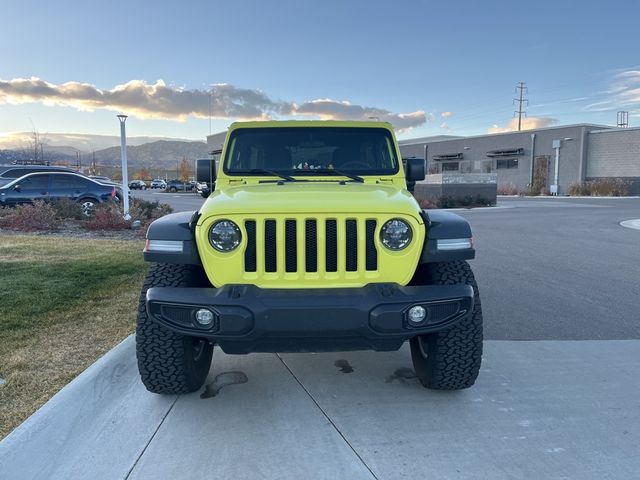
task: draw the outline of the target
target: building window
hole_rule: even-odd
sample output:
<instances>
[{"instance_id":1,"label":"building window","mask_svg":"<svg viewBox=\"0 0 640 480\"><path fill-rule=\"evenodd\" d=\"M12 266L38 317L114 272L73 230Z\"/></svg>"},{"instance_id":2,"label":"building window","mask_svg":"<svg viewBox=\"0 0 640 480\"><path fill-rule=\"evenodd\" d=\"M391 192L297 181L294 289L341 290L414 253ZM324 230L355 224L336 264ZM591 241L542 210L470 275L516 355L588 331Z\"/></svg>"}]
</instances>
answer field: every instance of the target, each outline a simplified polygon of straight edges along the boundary
<instances>
[{"instance_id":1,"label":"building window","mask_svg":"<svg viewBox=\"0 0 640 480\"><path fill-rule=\"evenodd\" d=\"M459 171L459 162L443 162L441 167L443 172L448 171Z\"/></svg>"},{"instance_id":2,"label":"building window","mask_svg":"<svg viewBox=\"0 0 640 480\"><path fill-rule=\"evenodd\" d=\"M499 159L497 160L496 161L496 168L499 169L509 169L518 168L518 159Z\"/></svg>"}]
</instances>

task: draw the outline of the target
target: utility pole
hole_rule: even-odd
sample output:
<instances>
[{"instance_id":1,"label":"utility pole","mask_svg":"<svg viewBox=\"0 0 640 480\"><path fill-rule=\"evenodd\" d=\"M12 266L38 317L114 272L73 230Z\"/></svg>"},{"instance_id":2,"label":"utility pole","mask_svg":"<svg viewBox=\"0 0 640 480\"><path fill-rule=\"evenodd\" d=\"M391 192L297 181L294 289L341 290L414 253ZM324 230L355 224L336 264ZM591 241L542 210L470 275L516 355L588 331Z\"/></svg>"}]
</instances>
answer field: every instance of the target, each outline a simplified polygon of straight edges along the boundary
<instances>
[{"instance_id":1,"label":"utility pole","mask_svg":"<svg viewBox=\"0 0 640 480\"><path fill-rule=\"evenodd\" d=\"M210 86L209 91L209 135L211 135L212 131L212 90Z\"/></svg>"},{"instance_id":2,"label":"utility pole","mask_svg":"<svg viewBox=\"0 0 640 480\"><path fill-rule=\"evenodd\" d=\"M523 106L528 105L528 100L524 98L524 94L528 90L525 82L518 82L518 84L515 88L517 93L519 90L519 98L514 99L514 103L517 102L518 110L514 112L514 118L517 114L518 118L518 131L521 131L522 124L522 120L523 114L526 119L526 113Z\"/></svg>"}]
</instances>

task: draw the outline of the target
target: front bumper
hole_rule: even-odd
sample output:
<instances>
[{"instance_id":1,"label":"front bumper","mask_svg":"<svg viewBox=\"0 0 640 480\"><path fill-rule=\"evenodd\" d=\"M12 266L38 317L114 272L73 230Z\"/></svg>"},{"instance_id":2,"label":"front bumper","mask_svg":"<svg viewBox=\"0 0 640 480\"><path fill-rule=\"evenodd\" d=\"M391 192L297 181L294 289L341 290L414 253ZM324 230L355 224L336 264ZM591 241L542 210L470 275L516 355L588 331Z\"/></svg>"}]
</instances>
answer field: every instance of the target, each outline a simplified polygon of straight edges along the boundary
<instances>
[{"instance_id":1,"label":"front bumper","mask_svg":"<svg viewBox=\"0 0 640 480\"><path fill-rule=\"evenodd\" d=\"M359 288L319 289L262 289L252 285L227 285L221 288L187 288L155 287L148 290L146 298L148 315L155 321L169 329L183 334L206 338L216 343L227 353L371 350L396 350L408 339L416 335L448 329L470 313L473 307L473 288L468 285L409 286L404 287L394 283L378 283ZM406 312L414 305L421 305L428 311L425 321L420 326L410 325ZM195 319L195 312L203 307L214 312L214 321L207 327L200 326Z\"/></svg>"}]
</instances>

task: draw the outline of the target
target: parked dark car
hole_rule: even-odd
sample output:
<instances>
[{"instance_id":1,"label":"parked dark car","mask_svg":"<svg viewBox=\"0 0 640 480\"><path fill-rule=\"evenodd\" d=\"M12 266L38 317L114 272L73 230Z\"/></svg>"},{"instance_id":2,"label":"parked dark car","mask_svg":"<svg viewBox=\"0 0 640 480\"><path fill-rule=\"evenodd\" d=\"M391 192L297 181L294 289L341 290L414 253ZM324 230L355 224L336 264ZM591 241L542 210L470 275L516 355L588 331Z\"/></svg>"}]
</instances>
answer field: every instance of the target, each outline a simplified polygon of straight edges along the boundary
<instances>
[{"instance_id":1,"label":"parked dark car","mask_svg":"<svg viewBox=\"0 0 640 480\"><path fill-rule=\"evenodd\" d=\"M77 173L76 171L67 167L39 165L4 165L0 167L0 186L6 185L16 179L28 174L40 172L62 172Z\"/></svg>"},{"instance_id":2,"label":"parked dark car","mask_svg":"<svg viewBox=\"0 0 640 480\"><path fill-rule=\"evenodd\" d=\"M130 189L139 189L143 190L147 188L147 184L142 180L133 180L128 183Z\"/></svg>"},{"instance_id":3,"label":"parked dark car","mask_svg":"<svg viewBox=\"0 0 640 480\"><path fill-rule=\"evenodd\" d=\"M106 176L96 175L89 175L88 178L104 184L119 185L118 182L117 182Z\"/></svg>"},{"instance_id":4,"label":"parked dark car","mask_svg":"<svg viewBox=\"0 0 640 480\"><path fill-rule=\"evenodd\" d=\"M167 182L166 190L171 192L184 191L193 191L195 185L189 182L185 183L177 179L175 179Z\"/></svg>"},{"instance_id":5,"label":"parked dark car","mask_svg":"<svg viewBox=\"0 0 640 480\"><path fill-rule=\"evenodd\" d=\"M53 201L66 198L77 202L81 205L84 215L90 215L98 203L109 201L120 201L123 192L116 186L102 184L87 177L76 173L64 172L49 172L47 173L34 173L23 176L0 188L0 206L11 206L26 203L30 203L35 200Z\"/></svg>"}]
</instances>

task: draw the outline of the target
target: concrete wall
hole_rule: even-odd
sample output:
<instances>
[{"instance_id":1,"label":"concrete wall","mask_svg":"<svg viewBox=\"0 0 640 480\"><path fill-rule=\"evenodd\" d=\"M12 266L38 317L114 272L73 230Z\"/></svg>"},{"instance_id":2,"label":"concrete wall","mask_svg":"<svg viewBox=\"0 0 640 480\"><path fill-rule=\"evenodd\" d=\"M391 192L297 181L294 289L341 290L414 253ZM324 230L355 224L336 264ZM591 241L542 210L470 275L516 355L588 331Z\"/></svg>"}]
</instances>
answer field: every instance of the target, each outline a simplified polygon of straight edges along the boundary
<instances>
[{"instance_id":1,"label":"concrete wall","mask_svg":"<svg viewBox=\"0 0 640 480\"><path fill-rule=\"evenodd\" d=\"M589 155L586 174L588 178L609 177L640 177L640 128L625 129L593 132L588 136L588 147Z\"/></svg>"}]
</instances>

